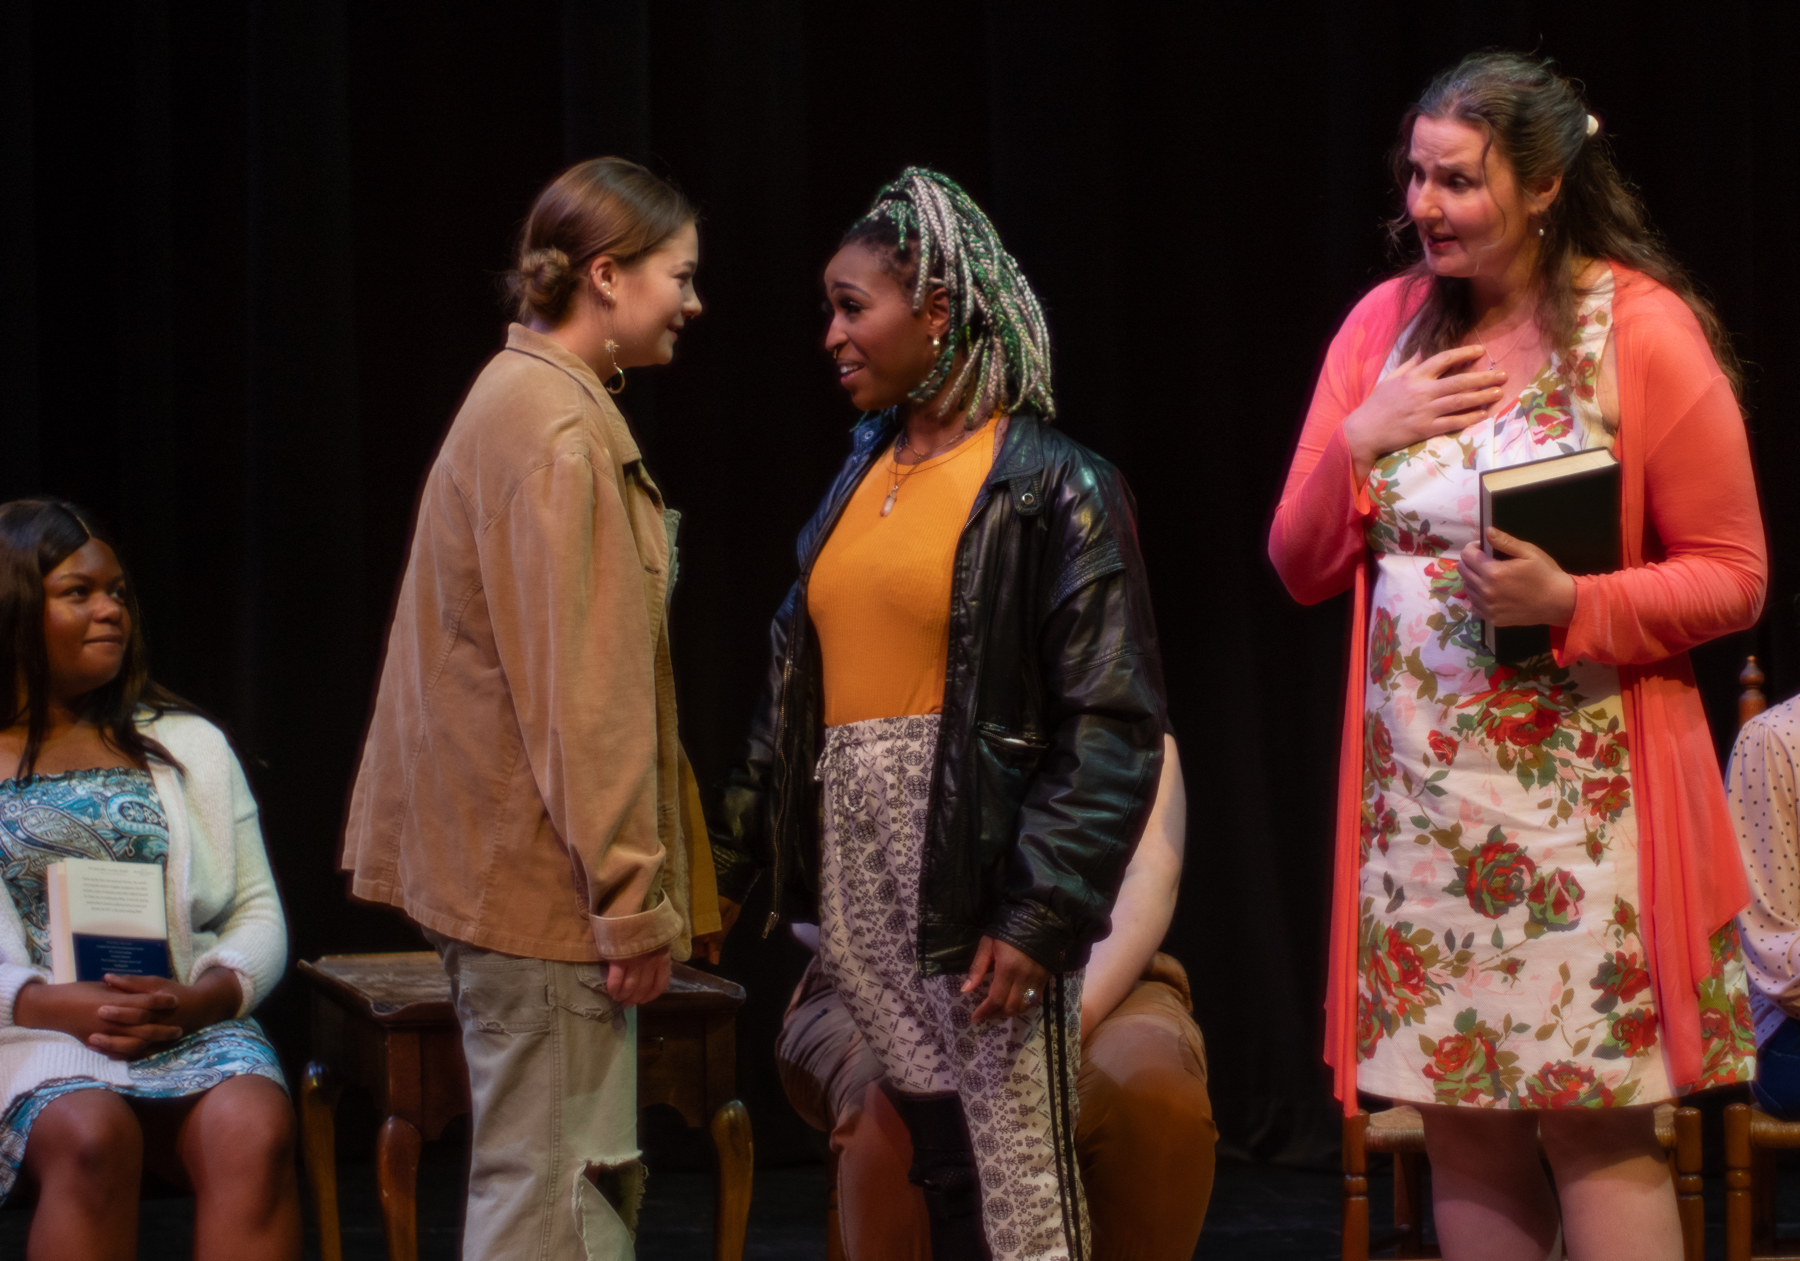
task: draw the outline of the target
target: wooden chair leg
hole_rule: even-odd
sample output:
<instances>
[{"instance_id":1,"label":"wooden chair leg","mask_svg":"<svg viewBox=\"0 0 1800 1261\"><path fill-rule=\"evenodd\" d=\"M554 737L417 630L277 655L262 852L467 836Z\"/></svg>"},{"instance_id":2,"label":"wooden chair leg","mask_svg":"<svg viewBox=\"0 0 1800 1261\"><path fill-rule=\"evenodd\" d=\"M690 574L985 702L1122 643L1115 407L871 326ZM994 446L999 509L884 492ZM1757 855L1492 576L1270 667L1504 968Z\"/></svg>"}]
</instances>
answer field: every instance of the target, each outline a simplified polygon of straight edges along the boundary
<instances>
[{"instance_id":1,"label":"wooden chair leg","mask_svg":"<svg viewBox=\"0 0 1800 1261\"><path fill-rule=\"evenodd\" d=\"M1395 1258L1420 1258L1426 1256L1423 1240L1422 1172L1424 1155L1414 1152L1395 1152L1394 1159L1394 1227L1400 1238L1396 1241Z\"/></svg>"},{"instance_id":2,"label":"wooden chair leg","mask_svg":"<svg viewBox=\"0 0 1800 1261\"><path fill-rule=\"evenodd\" d=\"M376 1156L379 1194L387 1240L389 1261L417 1261L416 1182L421 1143L420 1133L410 1122L398 1116L389 1116L379 1131Z\"/></svg>"},{"instance_id":3,"label":"wooden chair leg","mask_svg":"<svg viewBox=\"0 0 1800 1261\"><path fill-rule=\"evenodd\" d=\"M1369 1115L1366 1111L1359 1110L1344 1120L1342 1153L1343 1181L1341 1244L1343 1261L1369 1261L1370 1220L1369 1215L1366 1139Z\"/></svg>"},{"instance_id":4,"label":"wooden chair leg","mask_svg":"<svg viewBox=\"0 0 1800 1261\"><path fill-rule=\"evenodd\" d=\"M1684 1261L1705 1261L1704 1206L1703 1202L1701 1113L1694 1107L1677 1108L1675 1119L1676 1142L1672 1160L1683 1239Z\"/></svg>"},{"instance_id":5,"label":"wooden chair leg","mask_svg":"<svg viewBox=\"0 0 1800 1261\"><path fill-rule=\"evenodd\" d=\"M714 1261L741 1261L745 1243L753 1180L753 1147L749 1115L741 1101L731 1100L721 1106L713 1116L710 1127L716 1153L718 1169L714 1238Z\"/></svg>"},{"instance_id":6,"label":"wooden chair leg","mask_svg":"<svg viewBox=\"0 0 1800 1261\"><path fill-rule=\"evenodd\" d=\"M1725 1207L1726 1224L1725 1261L1751 1261L1753 1244L1752 1155L1750 1140L1750 1108L1743 1103L1726 1106L1724 1120L1726 1184Z\"/></svg>"},{"instance_id":7,"label":"wooden chair leg","mask_svg":"<svg viewBox=\"0 0 1800 1261\"><path fill-rule=\"evenodd\" d=\"M335 1163L335 1108L341 1093L341 1084L324 1064L314 1060L306 1065L301 1081L300 1106L304 1162L311 1191L318 1229L321 1261L343 1261Z\"/></svg>"}]
</instances>

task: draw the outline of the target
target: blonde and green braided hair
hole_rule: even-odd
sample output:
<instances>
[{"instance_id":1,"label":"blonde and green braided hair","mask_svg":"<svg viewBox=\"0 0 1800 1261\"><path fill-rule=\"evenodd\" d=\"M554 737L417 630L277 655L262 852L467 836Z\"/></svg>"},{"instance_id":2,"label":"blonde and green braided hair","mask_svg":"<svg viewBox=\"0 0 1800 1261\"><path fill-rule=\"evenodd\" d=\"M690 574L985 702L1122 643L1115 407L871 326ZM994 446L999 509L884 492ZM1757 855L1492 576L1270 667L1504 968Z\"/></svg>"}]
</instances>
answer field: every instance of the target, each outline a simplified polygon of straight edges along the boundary
<instances>
[{"instance_id":1,"label":"blonde and green braided hair","mask_svg":"<svg viewBox=\"0 0 1800 1261\"><path fill-rule=\"evenodd\" d=\"M1034 410L1047 420L1054 416L1048 331L1041 305L1013 256L1004 248L991 221L962 188L946 176L926 168L910 167L879 192L869 212L850 229L843 241L890 245L901 267L917 251L912 297L913 313L921 311L935 284L944 287L950 307L950 332L929 375L909 393L914 401L929 402L950 380L941 415L963 408L969 426L976 429L995 411ZM965 355L959 371L955 361L959 350Z\"/></svg>"}]
</instances>

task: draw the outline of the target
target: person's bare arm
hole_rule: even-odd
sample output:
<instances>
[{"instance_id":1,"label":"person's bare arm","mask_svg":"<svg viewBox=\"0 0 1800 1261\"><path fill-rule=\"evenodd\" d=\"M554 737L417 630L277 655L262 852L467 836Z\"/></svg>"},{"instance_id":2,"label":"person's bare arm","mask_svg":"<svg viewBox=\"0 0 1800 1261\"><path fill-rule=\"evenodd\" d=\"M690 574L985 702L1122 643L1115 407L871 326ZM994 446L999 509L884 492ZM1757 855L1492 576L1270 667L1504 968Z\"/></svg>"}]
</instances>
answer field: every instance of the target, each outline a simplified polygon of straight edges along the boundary
<instances>
[{"instance_id":1,"label":"person's bare arm","mask_svg":"<svg viewBox=\"0 0 1800 1261\"><path fill-rule=\"evenodd\" d=\"M1156 802L1140 842L1128 866L1112 914L1113 931L1095 945L1085 973L1080 1026L1089 1031L1108 1016L1129 993L1161 943L1173 919L1184 853L1186 813L1185 788L1174 739L1165 735L1165 757Z\"/></svg>"}]
</instances>

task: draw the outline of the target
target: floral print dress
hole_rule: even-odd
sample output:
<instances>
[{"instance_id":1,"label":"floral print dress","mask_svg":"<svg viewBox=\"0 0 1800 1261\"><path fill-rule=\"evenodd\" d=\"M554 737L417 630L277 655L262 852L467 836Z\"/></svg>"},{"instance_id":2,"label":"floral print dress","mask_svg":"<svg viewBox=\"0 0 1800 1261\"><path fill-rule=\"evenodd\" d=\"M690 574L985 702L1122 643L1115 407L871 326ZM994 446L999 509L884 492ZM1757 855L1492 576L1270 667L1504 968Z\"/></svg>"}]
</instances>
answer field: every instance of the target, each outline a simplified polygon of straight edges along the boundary
<instances>
[{"instance_id":1,"label":"floral print dress","mask_svg":"<svg viewBox=\"0 0 1800 1261\"><path fill-rule=\"evenodd\" d=\"M1611 273L1581 303L1575 347L1553 358L1504 415L1390 454L1372 468L1367 489L1376 510L1365 532L1376 564L1366 669L1358 972L1358 1086L1367 1093L1418 1103L1517 1108L1650 1104L1677 1094L1665 1062L1646 946L1638 927L1638 850L1630 748L1617 669L1581 660L1560 668L1549 654L1512 665L1489 657L1461 582L1457 554L1479 534L1479 473L1610 443L1595 396L1599 361L1611 328ZM1712 973L1700 986L1704 1068L1700 1087L1750 1079L1754 1059L1746 974L1734 926L1714 936Z\"/></svg>"}]
</instances>

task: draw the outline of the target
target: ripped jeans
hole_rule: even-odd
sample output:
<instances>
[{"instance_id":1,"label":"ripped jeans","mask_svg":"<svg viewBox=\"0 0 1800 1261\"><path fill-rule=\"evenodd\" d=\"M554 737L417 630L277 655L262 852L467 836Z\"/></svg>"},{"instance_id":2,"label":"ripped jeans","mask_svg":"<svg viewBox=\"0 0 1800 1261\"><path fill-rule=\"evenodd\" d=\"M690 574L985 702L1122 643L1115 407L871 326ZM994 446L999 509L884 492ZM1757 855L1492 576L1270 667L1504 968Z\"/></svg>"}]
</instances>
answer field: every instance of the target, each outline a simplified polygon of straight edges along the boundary
<instances>
[{"instance_id":1,"label":"ripped jeans","mask_svg":"<svg viewBox=\"0 0 1800 1261\"><path fill-rule=\"evenodd\" d=\"M473 1111L469 1192L462 1255L464 1261L628 1260L634 1256L633 1235L644 1180L636 1140L636 1011L619 1008L605 992L606 964L556 962L499 954L427 931L448 972L469 1070Z\"/></svg>"}]
</instances>

